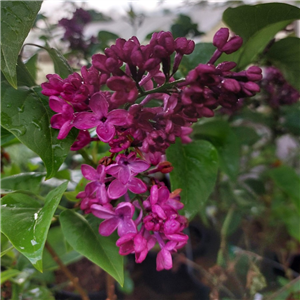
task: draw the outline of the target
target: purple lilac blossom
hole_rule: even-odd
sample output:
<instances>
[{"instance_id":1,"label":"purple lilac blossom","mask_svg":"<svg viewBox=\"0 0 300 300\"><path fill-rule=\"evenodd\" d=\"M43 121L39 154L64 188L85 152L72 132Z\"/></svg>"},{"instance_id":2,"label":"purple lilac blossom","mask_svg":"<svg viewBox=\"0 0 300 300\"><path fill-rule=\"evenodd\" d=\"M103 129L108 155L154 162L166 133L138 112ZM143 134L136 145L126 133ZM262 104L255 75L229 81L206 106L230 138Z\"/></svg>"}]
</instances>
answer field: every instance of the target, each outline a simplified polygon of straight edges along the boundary
<instances>
[{"instance_id":1,"label":"purple lilac blossom","mask_svg":"<svg viewBox=\"0 0 300 300\"><path fill-rule=\"evenodd\" d=\"M81 199L80 208L86 213L91 213L103 220L98 229L101 235L108 236L117 229L119 237L116 244L121 255L135 254L136 262L141 263L157 242L161 250L157 253L157 270L172 269L172 253L176 252L186 244L188 237L183 231L187 226L187 219L178 212L185 207L180 200L180 190L175 190L171 194L166 185L151 175L157 173L170 173L173 168L164 155L169 146L179 137L183 143L191 142L192 125L200 118L214 116L214 110L220 106L227 109L235 109L240 98L254 96L259 90L259 85L254 82L262 79L261 69L254 65L243 71L233 72L236 64L232 62L215 63L222 53L231 53L239 49L243 40L237 36L229 36L229 29L221 28L215 35L213 42L217 49L207 64L200 64L188 73L185 79L176 80L172 77L179 67L183 56L193 52L195 45L193 41L182 38L174 39L170 32L162 32L154 33L148 45L141 45L135 36L127 40L119 38L114 45L106 49L104 54L94 54L91 68L82 67L81 74L75 73L64 79L55 74L47 76L48 82L42 84L42 93L50 98L49 105L57 114L52 117L51 124L53 128L60 129L59 138L65 138L72 126L81 130L71 150L78 150L95 141L108 143L111 155L100 160L96 169L88 165L82 165L82 174L89 181L84 190L76 196ZM89 130L96 129L98 138L91 138ZM154 99L159 104L147 106ZM170 57L175 54L174 65ZM133 220L134 215L138 216Z\"/></svg>"}]
</instances>

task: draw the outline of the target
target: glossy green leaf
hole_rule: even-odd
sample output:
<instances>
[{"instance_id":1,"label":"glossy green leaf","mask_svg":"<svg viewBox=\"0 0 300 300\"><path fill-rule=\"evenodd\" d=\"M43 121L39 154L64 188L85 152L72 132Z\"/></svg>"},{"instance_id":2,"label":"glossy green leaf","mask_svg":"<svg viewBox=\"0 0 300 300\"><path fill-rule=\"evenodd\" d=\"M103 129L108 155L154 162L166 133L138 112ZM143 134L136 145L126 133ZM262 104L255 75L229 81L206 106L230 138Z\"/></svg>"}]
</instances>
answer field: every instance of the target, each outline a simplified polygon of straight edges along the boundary
<instances>
[{"instance_id":1,"label":"glossy green leaf","mask_svg":"<svg viewBox=\"0 0 300 300\"><path fill-rule=\"evenodd\" d=\"M59 51L54 48L48 47L43 47L48 53L54 64L54 69L56 74L60 75L63 79L69 77L67 76L73 73L73 72L72 68L70 66L67 61Z\"/></svg>"},{"instance_id":2,"label":"glossy green leaf","mask_svg":"<svg viewBox=\"0 0 300 300\"><path fill-rule=\"evenodd\" d=\"M5 129L6 128L1 127L1 146L5 146L8 143L14 139L15 139L15 136L10 132Z\"/></svg>"},{"instance_id":3,"label":"glossy green leaf","mask_svg":"<svg viewBox=\"0 0 300 300\"><path fill-rule=\"evenodd\" d=\"M287 81L296 88L300 91L300 75L299 77L300 71L300 38L294 37L289 37L280 40L272 45L272 46L266 55L267 59L271 61L273 65L279 68L282 72Z\"/></svg>"},{"instance_id":4,"label":"glossy green leaf","mask_svg":"<svg viewBox=\"0 0 300 300\"><path fill-rule=\"evenodd\" d=\"M2 189L11 190L26 190L30 191L34 193L38 193L40 185L42 178L47 174L39 172L32 172L30 173L23 173L3 178L1 178L1 187Z\"/></svg>"},{"instance_id":5,"label":"glossy green leaf","mask_svg":"<svg viewBox=\"0 0 300 300\"><path fill-rule=\"evenodd\" d=\"M37 79L37 65L38 57L38 53L36 53L25 62L25 65L32 78L35 80Z\"/></svg>"},{"instance_id":6,"label":"glossy green leaf","mask_svg":"<svg viewBox=\"0 0 300 300\"><path fill-rule=\"evenodd\" d=\"M65 265L67 265L78 260L83 256L74 250L69 251L66 247L66 243L64 241L64 237L62 232L61 227L54 227L50 229L48 234L47 241L54 250L58 256L62 261ZM48 270L56 270L54 269L60 268L46 249L43 254L43 267L45 271Z\"/></svg>"},{"instance_id":7,"label":"glossy green leaf","mask_svg":"<svg viewBox=\"0 0 300 300\"><path fill-rule=\"evenodd\" d=\"M167 151L167 158L172 164L174 168L170 174L171 186L172 190L178 189L182 189L181 196L181 200L185 205L183 212L187 218L191 218L201 210L205 205L208 198L214 187L217 175L218 165L218 155L216 150L212 144L203 140L198 140L188 144L182 144L180 140L177 140L176 143L170 146Z\"/></svg>"},{"instance_id":8,"label":"glossy green leaf","mask_svg":"<svg viewBox=\"0 0 300 300\"><path fill-rule=\"evenodd\" d=\"M26 86L31 87L36 85L35 81L32 77L27 68L23 62L20 56L18 56L17 65L17 85L20 86Z\"/></svg>"},{"instance_id":9,"label":"glossy green leaf","mask_svg":"<svg viewBox=\"0 0 300 300\"><path fill-rule=\"evenodd\" d=\"M300 213L300 178L297 174L294 169L288 166L282 165L281 167L275 168L271 170L267 173L274 181L277 186L284 192L289 196L295 205L299 213Z\"/></svg>"},{"instance_id":10,"label":"glossy green leaf","mask_svg":"<svg viewBox=\"0 0 300 300\"><path fill-rule=\"evenodd\" d=\"M289 25L293 20L300 19L300 10L298 7L287 4L281 3L267 3L263 4L251 5L246 5L238 6L233 8L231 7L226 9L223 14L223 20L230 28L233 32L241 36L245 42L256 33L262 29L272 24L277 23L283 21L287 21Z\"/></svg>"},{"instance_id":11,"label":"glossy green leaf","mask_svg":"<svg viewBox=\"0 0 300 300\"><path fill-rule=\"evenodd\" d=\"M228 122L221 120L213 120L200 124L196 124L194 127L193 136L198 139L204 139L210 141L216 148L218 152L219 156L220 163L220 167L232 180L236 180L239 170L240 146L239 142L237 137L231 128Z\"/></svg>"},{"instance_id":12,"label":"glossy green leaf","mask_svg":"<svg viewBox=\"0 0 300 300\"><path fill-rule=\"evenodd\" d=\"M14 193L7 195L1 199L1 231L7 236L14 247L25 256L27 257L36 269L42 272L43 268L42 263L42 257L44 246L53 215L64 192L67 187L67 181L50 192L45 199L45 204L42 208L40 204L34 199L22 193Z\"/></svg>"},{"instance_id":13,"label":"glossy green leaf","mask_svg":"<svg viewBox=\"0 0 300 300\"><path fill-rule=\"evenodd\" d=\"M44 96L40 93L40 88L31 89L27 87L20 87L17 91L3 81L1 93L2 97L1 108L1 125L7 130L12 133L25 145L41 157L47 169L47 179L48 179L54 176L69 152L70 148L76 137L78 131L73 129L65 140L57 140L58 130L50 128L50 118L54 113L49 107L48 102L48 98Z\"/></svg>"},{"instance_id":14,"label":"glossy green leaf","mask_svg":"<svg viewBox=\"0 0 300 300\"><path fill-rule=\"evenodd\" d=\"M99 266L117 280L123 286L124 280L123 257L119 255L117 246L115 245L116 239L116 234L109 237L104 237L99 234L98 229L100 222L101 221L90 214L86 220L83 216L67 209L60 214L60 222L66 241L77 251Z\"/></svg>"},{"instance_id":15,"label":"glossy green leaf","mask_svg":"<svg viewBox=\"0 0 300 300\"><path fill-rule=\"evenodd\" d=\"M37 14L41 7L42 1L1 1L1 69L8 82L15 88L17 88L17 79L16 68L18 55L25 39L34 23Z\"/></svg>"},{"instance_id":16,"label":"glossy green leaf","mask_svg":"<svg viewBox=\"0 0 300 300\"><path fill-rule=\"evenodd\" d=\"M19 274L21 272L18 270L14 269L11 269L1 272L1 284L13 277Z\"/></svg>"}]
</instances>

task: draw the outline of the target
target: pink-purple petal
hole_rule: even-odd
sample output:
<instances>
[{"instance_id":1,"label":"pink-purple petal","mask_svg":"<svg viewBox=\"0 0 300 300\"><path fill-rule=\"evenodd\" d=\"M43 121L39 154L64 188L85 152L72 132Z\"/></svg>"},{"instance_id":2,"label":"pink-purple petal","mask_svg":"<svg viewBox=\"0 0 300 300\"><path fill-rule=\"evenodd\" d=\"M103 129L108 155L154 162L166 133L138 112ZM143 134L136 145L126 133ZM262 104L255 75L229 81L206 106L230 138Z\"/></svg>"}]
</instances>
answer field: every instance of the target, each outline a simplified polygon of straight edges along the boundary
<instances>
[{"instance_id":1,"label":"pink-purple petal","mask_svg":"<svg viewBox=\"0 0 300 300\"><path fill-rule=\"evenodd\" d=\"M128 182L127 186L129 190L133 193L138 194L143 193L147 191L147 187L146 185L141 179L137 178L133 178Z\"/></svg>"},{"instance_id":2,"label":"pink-purple petal","mask_svg":"<svg viewBox=\"0 0 300 300\"><path fill-rule=\"evenodd\" d=\"M108 208L101 205L96 204L92 204L94 205L91 205L91 209L93 214L97 217L101 219L109 219L115 217L115 213L112 209L108 209Z\"/></svg>"},{"instance_id":3,"label":"pink-purple petal","mask_svg":"<svg viewBox=\"0 0 300 300\"><path fill-rule=\"evenodd\" d=\"M96 170L92 167L90 165L84 164L82 165L81 166L81 171L83 176L88 180L96 180L98 179L98 175Z\"/></svg>"},{"instance_id":4,"label":"pink-purple petal","mask_svg":"<svg viewBox=\"0 0 300 300\"><path fill-rule=\"evenodd\" d=\"M100 235L107 236L111 235L117 228L119 224L119 219L115 217L111 218L102 222L99 227L99 231Z\"/></svg>"},{"instance_id":5,"label":"pink-purple petal","mask_svg":"<svg viewBox=\"0 0 300 300\"><path fill-rule=\"evenodd\" d=\"M114 179L116 180L112 181L108 188L108 189L107 193L109 198L113 199L117 199L124 195L126 193L127 189L118 179Z\"/></svg>"},{"instance_id":6,"label":"pink-purple petal","mask_svg":"<svg viewBox=\"0 0 300 300\"><path fill-rule=\"evenodd\" d=\"M97 127L96 130L96 132L98 136L100 139L101 140L106 143L113 139L113 138L115 134L115 128L112 123L107 122L103 122L105 123L100 122Z\"/></svg>"},{"instance_id":7,"label":"pink-purple petal","mask_svg":"<svg viewBox=\"0 0 300 300\"><path fill-rule=\"evenodd\" d=\"M79 129L90 129L95 127L100 123L102 123L97 117L94 113L88 112L81 112L76 115L76 116L73 123L74 127L78 128Z\"/></svg>"},{"instance_id":8,"label":"pink-purple petal","mask_svg":"<svg viewBox=\"0 0 300 300\"><path fill-rule=\"evenodd\" d=\"M100 93L97 93L92 96L92 97L89 104L90 107L93 111L99 118L100 119L103 117L107 117L108 112L108 108L109 106L107 101L104 96Z\"/></svg>"}]
</instances>

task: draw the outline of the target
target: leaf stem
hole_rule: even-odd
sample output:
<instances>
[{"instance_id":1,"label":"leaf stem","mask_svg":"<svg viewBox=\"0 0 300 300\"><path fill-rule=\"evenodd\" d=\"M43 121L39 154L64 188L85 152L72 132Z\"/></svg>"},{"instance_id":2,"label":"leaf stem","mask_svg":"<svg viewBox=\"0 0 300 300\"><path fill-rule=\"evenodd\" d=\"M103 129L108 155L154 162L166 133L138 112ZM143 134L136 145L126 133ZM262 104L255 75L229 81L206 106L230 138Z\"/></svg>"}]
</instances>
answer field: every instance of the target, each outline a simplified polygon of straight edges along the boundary
<instances>
[{"instance_id":1,"label":"leaf stem","mask_svg":"<svg viewBox=\"0 0 300 300\"><path fill-rule=\"evenodd\" d=\"M82 299L83 300L89 300L89 298L88 296L79 283L78 278L74 277L72 273L69 270L63 263L57 254L47 241L45 247L63 272L70 280L74 286L75 288L79 293Z\"/></svg>"}]
</instances>

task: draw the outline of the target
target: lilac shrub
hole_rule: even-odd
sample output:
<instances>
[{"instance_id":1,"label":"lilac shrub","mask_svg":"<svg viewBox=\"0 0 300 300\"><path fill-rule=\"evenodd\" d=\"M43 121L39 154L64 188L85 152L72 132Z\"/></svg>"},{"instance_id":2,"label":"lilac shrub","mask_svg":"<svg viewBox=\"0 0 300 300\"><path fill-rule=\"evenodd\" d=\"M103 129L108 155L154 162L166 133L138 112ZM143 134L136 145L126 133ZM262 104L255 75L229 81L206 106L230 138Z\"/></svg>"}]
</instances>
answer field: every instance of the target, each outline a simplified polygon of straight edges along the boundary
<instances>
[{"instance_id":1,"label":"lilac shrub","mask_svg":"<svg viewBox=\"0 0 300 300\"><path fill-rule=\"evenodd\" d=\"M180 189L170 192L163 182L157 179L153 174L172 172L172 167L165 157L166 149L180 137L183 143L189 143L193 125L200 117L214 117L214 110L220 106L233 109L241 98L253 96L259 91L259 86L256 82L262 78L260 67L252 66L245 71L233 72L236 65L233 61L214 65L222 53L229 54L239 49L243 40L238 36L229 37L229 29L221 28L215 35L213 42L217 49L207 64L200 64L194 69L190 71L185 79L175 80L173 76L177 70L184 55L192 53L195 46L194 42L183 37L174 39L170 32L154 33L148 45L141 45L136 37L127 40L120 38L116 40L116 44L106 49L104 54L93 54L91 68L82 67L81 74L74 73L63 79L56 74L47 75L48 82L42 84L42 93L48 97L51 109L57 113L51 119L51 126L59 130L58 139L64 139L73 127L80 130L77 139L71 149L78 150L95 141L102 141L110 146L111 155L100 160L96 169L86 164L81 166L82 175L91 182L76 196L81 200L80 207L86 213L90 213L103 220L99 228L99 234L107 236L117 230L119 237L116 243L121 255L135 254L136 262L141 263L156 243L160 248L157 257L157 270L172 269L172 254L185 245L189 237L183 232L187 225L187 219L178 213L184 206L180 199ZM96 137L91 137L90 133L92 129L96 129ZM173 66L170 58L175 53ZM153 99L157 104L148 106Z\"/></svg>"}]
</instances>

